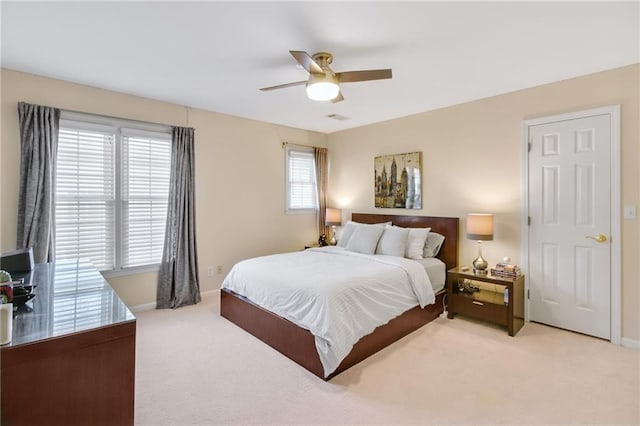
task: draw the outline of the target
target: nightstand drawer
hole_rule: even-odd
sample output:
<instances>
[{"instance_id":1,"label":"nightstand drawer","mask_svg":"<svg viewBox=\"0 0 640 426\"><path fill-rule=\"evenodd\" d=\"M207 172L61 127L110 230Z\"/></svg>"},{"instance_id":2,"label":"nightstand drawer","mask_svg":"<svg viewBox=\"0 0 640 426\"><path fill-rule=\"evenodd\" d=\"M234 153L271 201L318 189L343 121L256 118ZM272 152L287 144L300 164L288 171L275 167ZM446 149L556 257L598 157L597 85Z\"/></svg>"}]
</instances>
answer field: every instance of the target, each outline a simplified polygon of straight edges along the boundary
<instances>
[{"instance_id":1,"label":"nightstand drawer","mask_svg":"<svg viewBox=\"0 0 640 426\"><path fill-rule=\"evenodd\" d=\"M508 310L506 305L491 303L485 301L477 300L471 295L457 293L454 293L452 298L453 310L457 313L468 316L502 325L508 325Z\"/></svg>"}]
</instances>

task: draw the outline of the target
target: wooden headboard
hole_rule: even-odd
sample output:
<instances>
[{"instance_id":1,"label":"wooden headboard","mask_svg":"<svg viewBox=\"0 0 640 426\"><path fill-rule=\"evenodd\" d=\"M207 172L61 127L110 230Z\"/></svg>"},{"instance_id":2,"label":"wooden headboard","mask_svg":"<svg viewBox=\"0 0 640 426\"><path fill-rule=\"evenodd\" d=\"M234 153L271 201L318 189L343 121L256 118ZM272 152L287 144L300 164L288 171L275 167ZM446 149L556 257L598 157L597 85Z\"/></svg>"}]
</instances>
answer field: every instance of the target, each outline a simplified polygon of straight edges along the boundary
<instances>
[{"instance_id":1,"label":"wooden headboard","mask_svg":"<svg viewBox=\"0 0 640 426\"><path fill-rule=\"evenodd\" d=\"M430 227L432 231L444 235L445 239L442 247L437 257L446 264L447 270L458 266L459 224L459 218L398 215L390 215L359 213L352 213L352 220L356 222L371 224L391 221L395 226L406 227L421 228Z\"/></svg>"}]
</instances>

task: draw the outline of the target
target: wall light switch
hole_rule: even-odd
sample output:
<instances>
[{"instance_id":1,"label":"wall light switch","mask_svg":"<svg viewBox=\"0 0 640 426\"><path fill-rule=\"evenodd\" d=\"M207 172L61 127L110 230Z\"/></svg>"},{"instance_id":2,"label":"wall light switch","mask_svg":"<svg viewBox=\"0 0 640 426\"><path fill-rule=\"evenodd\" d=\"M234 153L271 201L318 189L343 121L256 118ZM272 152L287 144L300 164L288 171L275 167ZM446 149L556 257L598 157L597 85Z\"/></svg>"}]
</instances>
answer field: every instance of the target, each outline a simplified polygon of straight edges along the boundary
<instances>
[{"instance_id":1,"label":"wall light switch","mask_svg":"<svg viewBox=\"0 0 640 426\"><path fill-rule=\"evenodd\" d=\"M635 220L636 218L636 206L634 205L625 205L624 208L624 219L631 220Z\"/></svg>"}]
</instances>

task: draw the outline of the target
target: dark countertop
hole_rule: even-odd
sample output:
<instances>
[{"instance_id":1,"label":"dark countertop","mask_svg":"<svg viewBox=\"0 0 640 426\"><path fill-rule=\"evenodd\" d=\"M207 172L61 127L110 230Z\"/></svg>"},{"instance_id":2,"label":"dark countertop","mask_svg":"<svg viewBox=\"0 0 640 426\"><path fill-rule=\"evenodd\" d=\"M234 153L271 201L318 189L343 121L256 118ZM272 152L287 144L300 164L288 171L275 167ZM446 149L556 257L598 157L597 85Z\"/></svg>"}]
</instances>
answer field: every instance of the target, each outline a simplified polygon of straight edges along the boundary
<instances>
[{"instance_id":1,"label":"dark countertop","mask_svg":"<svg viewBox=\"0 0 640 426\"><path fill-rule=\"evenodd\" d=\"M135 317L104 278L87 260L65 260L54 263L36 265L30 276L25 277L25 285L30 282L37 286L34 290L36 296L24 306L14 311L12 342L2 346L4 348L27 344L47 339L59 337L78 332L113 325L124 322L135 321Z\"/></svg>"}]
</instances>

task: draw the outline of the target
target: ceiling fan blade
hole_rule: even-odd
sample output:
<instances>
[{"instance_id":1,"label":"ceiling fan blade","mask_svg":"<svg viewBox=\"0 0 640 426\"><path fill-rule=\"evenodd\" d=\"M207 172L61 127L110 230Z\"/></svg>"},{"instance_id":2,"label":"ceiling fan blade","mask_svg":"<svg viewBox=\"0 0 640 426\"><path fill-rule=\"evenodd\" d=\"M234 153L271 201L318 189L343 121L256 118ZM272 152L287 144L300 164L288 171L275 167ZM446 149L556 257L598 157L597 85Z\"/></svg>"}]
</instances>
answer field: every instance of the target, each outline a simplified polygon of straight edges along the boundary
<instances>
[{"instance_id":1,"label":"ceiling fan blade","mask_svg":"<svg viewBox=\"0 0 640 426\"><path fill-rule=\"evenodd\" d=\"M322 69L312 58L307 52L301 51L289 51L290 53L303 68L308 72L312 74L320 74L324 75L326 73Z\"/></svg>"},{"instance_id":2,"label":"ceiling fan blade","mask_svg":"<svg viewBox=\"0 0 640 426\"><path fill-rule=\"evenodd\" d=\"M333 99L331 101L332 103L336 103L344 100L344 98L341 91L340 91L337 96Z\"/></svg>"},{"instance_id":3,"label":"ceiling fan blade","mask_svg":"<svg viewBox=\"0 0 640 426\"><path fill-rule=\"evenodd\" d=\"M364 81L384 79L388 79L392 78L392 69L378 69L376 70L372 70L350 71L338 73L334 73L339 82L344 82L344 83Z\"/></svg>"},{"instance_id":4,"label":"ceiling fan blade","mask_svg":"<svg viewBox=\"0 0 640 426\"><path fill-rule=\"evenodd\" d=\"M259 90L264 91L268 91L272 90L279 89L296 86L301 85L307 84L307 80L303 80L305 81L300 81L289 83L273 86L262 88Z\"/></svg>"}]
</instances>

